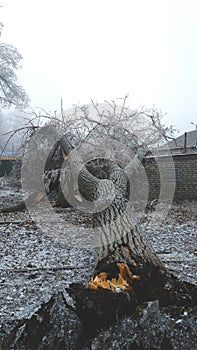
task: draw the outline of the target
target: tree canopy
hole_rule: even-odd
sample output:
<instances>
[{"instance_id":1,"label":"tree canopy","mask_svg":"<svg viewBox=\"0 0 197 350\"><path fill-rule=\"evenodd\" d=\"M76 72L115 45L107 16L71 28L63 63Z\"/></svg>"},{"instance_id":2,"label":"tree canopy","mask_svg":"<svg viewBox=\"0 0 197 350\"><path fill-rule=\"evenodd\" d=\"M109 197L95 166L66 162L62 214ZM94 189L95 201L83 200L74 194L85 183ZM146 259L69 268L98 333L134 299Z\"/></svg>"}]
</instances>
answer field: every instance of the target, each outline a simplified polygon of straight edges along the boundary
<instances>
[{"instance_id":1,"label":"tree canopy","mask_svg":"<svg viewBox=\"0 0 197 350\"><path fill-rule=\"evenodd\" d=\"M9 44L0 41L0 107L8 108L12 105L19 107L23 107L28 105L29 99L23 87L19 84L18 79L16 74L16 70L20 68L20 63L22 59L21 55L15 47ZM4 25L0 22L0 38L2 31Z\"/></svg>"}]
</instances>

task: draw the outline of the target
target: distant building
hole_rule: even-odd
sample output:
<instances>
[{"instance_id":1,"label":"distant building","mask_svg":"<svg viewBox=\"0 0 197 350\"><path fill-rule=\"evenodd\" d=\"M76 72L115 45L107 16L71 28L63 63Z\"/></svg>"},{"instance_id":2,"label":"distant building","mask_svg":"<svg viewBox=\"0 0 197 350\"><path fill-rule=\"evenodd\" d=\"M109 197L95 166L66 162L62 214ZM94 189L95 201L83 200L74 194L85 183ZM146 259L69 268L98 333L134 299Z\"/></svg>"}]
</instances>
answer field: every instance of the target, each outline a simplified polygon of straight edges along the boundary
<instances>
[{"instance_id":1,"label":"distant building","mask_svg":"<svg viewBox=\"0 0 197 350\"><path fill-rule=\"evenodd\" d=\"M186 132L175 139L165 144L159 149L158 156L158 160L161 165L162 170L166 177L166 194L167 196L168 185L175 177L176 184L174 196L174 200L182 200L186 199L193 200L193 199L197 200L197 129L192 131ZM159 197L160 189L160 175L157 163L152 155L148 155L145 160L145 168L149 184L149 199L151 200ZM174 170L172 167L171 159L173 159L174 165Z\"/></svg>"},{"instance_id":2,"label":"distant building","mask_svg":"<svg viewBox=\"0 0 197 350\"><path fill-rule=\"evenodd\" d=\"M20 161L20 156L15 153L15 152L8 150L0 150L0 177L2 177L10 174L14 169L15 167L16 169L20 168L21 160Z\"/></svg>"},{"instance_id":3,"label":"distant building","mask_svg":"<svg viewBox=\"0 0 197 350\"><path fill-rule=\"evenodd\" d=\"M160 147L161 153L166 151L170 149L170 150L172 154L193 153L197 153L197 130L191 130L193 131L186 132L173 140L172 140Z\"/></svg>"}]
</instances>

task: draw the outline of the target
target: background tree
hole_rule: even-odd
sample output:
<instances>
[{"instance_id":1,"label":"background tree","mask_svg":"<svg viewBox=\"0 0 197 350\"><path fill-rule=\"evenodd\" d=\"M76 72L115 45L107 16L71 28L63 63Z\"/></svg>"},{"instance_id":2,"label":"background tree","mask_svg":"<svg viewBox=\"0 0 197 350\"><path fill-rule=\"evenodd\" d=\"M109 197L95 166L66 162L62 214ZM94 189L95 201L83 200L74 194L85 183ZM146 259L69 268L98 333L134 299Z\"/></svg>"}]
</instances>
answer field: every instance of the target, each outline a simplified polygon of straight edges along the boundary
<instances>
[{"instance_id":1,"label":"background tree","mask_svg":"<svg viewBox=\"0 0 197 350\"><path fill-rule=\"evenodd\" d=\"M0 44L0 106L4 108L8 108L12 105L20 108L28 105L29 99L25 91L22 86L18 83L17 76L15 71L20 68L19 64L21 63L22 57L18 51L15 47L9 44L5 43L1 41ZM2 30L3 26L0 22L0 37Z\"/></svg>"}]
</instances>

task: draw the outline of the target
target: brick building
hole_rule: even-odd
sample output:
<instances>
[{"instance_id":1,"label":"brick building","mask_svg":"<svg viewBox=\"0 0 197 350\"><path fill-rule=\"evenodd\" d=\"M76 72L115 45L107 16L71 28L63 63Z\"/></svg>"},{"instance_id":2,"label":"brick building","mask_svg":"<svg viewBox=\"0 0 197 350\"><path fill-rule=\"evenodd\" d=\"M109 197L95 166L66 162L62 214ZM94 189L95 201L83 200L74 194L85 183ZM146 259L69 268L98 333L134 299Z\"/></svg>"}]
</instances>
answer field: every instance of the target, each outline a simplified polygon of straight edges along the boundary
<instances>
[{"instance_id":1,"label":"brick building","mask_svg":"<svg viewBox=\"0 0 197 350\"><path fill-rule=\"evenodd\" d=\"M168 192L174 191L174 200L197 199L197 129L183 134L176 139L161 147L157 158L150 156L145 158L144 165L148 180L149 186L149 199L152 200L159 197L161 186L161 178L164 177L166 185L165 191L166 199L168 196ZM175 179L175 187L173 191L172 183ZM171 152L169 156L169 148Z\"/></svg>"}]
</instances>

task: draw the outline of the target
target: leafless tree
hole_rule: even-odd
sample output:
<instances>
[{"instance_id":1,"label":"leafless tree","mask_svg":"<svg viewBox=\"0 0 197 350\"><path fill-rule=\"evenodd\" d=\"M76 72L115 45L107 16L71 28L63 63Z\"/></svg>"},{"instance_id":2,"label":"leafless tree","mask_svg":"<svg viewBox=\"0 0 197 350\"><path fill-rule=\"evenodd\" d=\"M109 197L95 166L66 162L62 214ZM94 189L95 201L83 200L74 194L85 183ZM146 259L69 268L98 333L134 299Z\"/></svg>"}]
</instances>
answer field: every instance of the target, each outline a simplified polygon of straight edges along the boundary
<instances>
[{"instance_id":1,"label":"leafless tree","mask_svg":"<svg viewBox=\"0 0 197 350\"><path fill-rule=\"evenodd\" d=\"M0 41L0 107L9 107L13 105L17 107L23 107L27 105L29 101L29 99L25 91L22 86L18 83L17 76L15 71L20 68L19 64L21 63L22 57L18 51L15 47L9 44ZM2 30L3 26L0 22L0 37Z\"/></svg>"},{"instance_id":2,"label":"leafless tree","mask_svg":"<svg viewBox=\"0 0 197 350\"><path fill-rule=\"evenodd\" d=\"M19 132L23 132L22 145L24 151L31 137L41 130L41 136L34 138L34 146L29 154L29 163L38 163L38 169L41 156L49 151L43 137L43 146L41 138L43 130L55 127L59 134L59 140L55 143L53 148L48 157L45 168L45 180L48 190L51 186L50 181L54 181L54 166L57 171L56 174L59 180L60 174L58 167L62 164L64 157L60 143L61 136L65 135L70 144L73 148L78 147L82 144L87 145L86 152L86 156L90 158L92 155L92 150L89 146L95 146L100 156L106 158L106 149L103 144L107 141L107 156L117 162L124 167L129 164L132 158L132 168L136 167L146 154L166 140L172 137L172 128L162 124L162 113L156 109L147 110L143 108L132 110L127 106L128 95L123 98L111 101L107 101L103 104L99 104L92 101L90 105L76 106L67 111L63 111L63 104L61 100L61 109L60 113L50 113L41 108L26 110L27 116L23 115L24 122L23 126L7 133L7 139L5 146L10 142L15 134ZM59 154L58 164L55 165L52 156L55 152ZM95 161L91 163L92 168L99 169L99 165L95 166ZM34 170L32 173L32 184L35 176ZM31 167L36 171L37 166ZM42 145L42 152L38 151ZM59 183L55 177L55 184ZM53 176L51 178L51 172L53 172ZM60 201L61 206L64 203Z\"/></svg>"}]
</instances>

